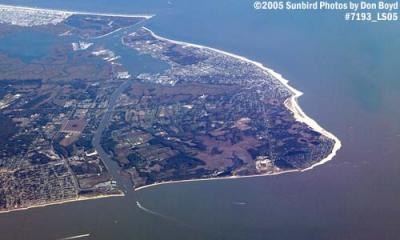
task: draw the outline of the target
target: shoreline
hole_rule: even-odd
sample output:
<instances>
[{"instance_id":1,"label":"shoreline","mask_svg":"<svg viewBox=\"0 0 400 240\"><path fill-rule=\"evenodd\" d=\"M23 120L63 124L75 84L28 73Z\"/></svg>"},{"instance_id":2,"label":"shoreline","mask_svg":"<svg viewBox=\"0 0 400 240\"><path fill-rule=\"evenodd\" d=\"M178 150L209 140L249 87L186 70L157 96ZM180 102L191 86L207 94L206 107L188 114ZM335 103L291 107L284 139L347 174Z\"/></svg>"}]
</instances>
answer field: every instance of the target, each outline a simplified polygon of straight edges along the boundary
<instances>
[{"instance_id":1,"label":"shoreline","mask_svg":"<svg viewBox=\"0 0 400 240\"><path fill-rule=\"evenodd\" d=\"M260 174L246 175L240 176L236 176L216 177L205 178L195 179L188 179L184 180L168 181L160 182L142 186L134 189L134 191L138 191L143 189L157 186L162 185L172 184L179 183L198 182L205 181L226 180L231 180L245 178L254 178L258 177L275 176L283 174L291 173L300 172L300 170L294 169L292 170L288 170L277 172Z\"/></svg>"},{"instance_id":2,"label":"shoreline","mask_svg":"<svg viewBox=\"0 0 400 240\"><path fill-rule=\"evenodd\" d=\"M272 76L275 79L293 94L285 100L284 104L287 109L293 113L295 120L305 124L315 131L334 141L334 145L330 154L324 158L308 167L303 169L296 169L243 176L237 176L215 177L200 179L192 179L160 182L142 186L134 189L135 192L146 188L162 185L176 183L201 181L222 180L226 180L244 178L249 178L271 176L294 172L304 172L312 169L317 166L324 164L333 159L333 158L342 145L340 141L335 135L321 127L317 122L305 114L299 105L297 100L304 93L289 85L289 81L280 74L258 62L254 61L242 56L214 48L201 45L174 40L162 37L156 34L151 30L145 27L142 27L150 32L152 36L158 39L185 46L209 50L215 52L225 55L256 66L262 69L266 75ZM146 15L134 14L130 15L126 14L99 13L91 12L78 12L40 8L0 4L0 7L13 8L25 10L40 10L52 12L71 14L81 14L105 16L128 17L144 17L146 20L151 18L155 15ZM126 196L122 193L120 194L102 195L91 197L79 197L75 199L29 206L29 207L0 211L0 214L5 213L35 208L61 204L70 202L90 200L119 196Z\"/></svg>"},{"instance_id":3,"label":"shoreline","mask_svg":"<svg viewBox=\"0 0 400 240\"><path fill-rule=\"evenodd\" d=\"M53 9L36 7L19 5L14 5L0 4L0 8L13 8L23 10L44 11L52 12L63 13L74 15L93 15L102 16L123 17L139 17L144 18L147 20L155 16L154 14L128 14L108 13L91 12L81 11L74 11L59 9Z\"/></svg>"},{"instance_id":4,"label":"shoreline","mask_svg":"<svg viewBox=\"0 0 400 240\"><path fill-rule=\"evenodd\" d=\"M160 182L135 188L134 191L138 191L147 188L162 185L176 183L189 182L213 180L226 180L242 178L247 178L271 176L294 172L304 172L312 169L320 165L322 165L333 159L337 152L342 146L341 141L336 136L319 125L316 121L305 114L298 104L298 98L304 94L300 91L289 85L289 81L280 74L258 62L249 59L245 57L211 47L169 39L158 35L148 28L144 27L143 28L151 33L151 35L157 39L185 46L209 50L217 52L254 65L260 68L277 80L285 87L291 91L293 95L284 101L285 107L293 113L295 120L305 124L315 131L334 141L334 145L330 154L324 158L308 167L303 169L296 169L277 172L270 173L241 176L216 177L201 179L193 179L173 181Z\"/></svg>"},{"instance_id":5,"label":"shoreline","mask_svg":"<svg viewBox=\"0 0 400 240\"><path fill-rule=\"evenodd\" d=\"M7 210L0 210L0 214L12 213L14 212L28 210L36 208L41 208L54 205L62 205L62 204L75 202L92 200L108 198L115 197L124 197L125 195L122 191L120 194L100 195L95 196L91 197L79 197L74 199L58 201L54 202L39 204L26 207L19 208Z\"/></svg>"}]
</instances>

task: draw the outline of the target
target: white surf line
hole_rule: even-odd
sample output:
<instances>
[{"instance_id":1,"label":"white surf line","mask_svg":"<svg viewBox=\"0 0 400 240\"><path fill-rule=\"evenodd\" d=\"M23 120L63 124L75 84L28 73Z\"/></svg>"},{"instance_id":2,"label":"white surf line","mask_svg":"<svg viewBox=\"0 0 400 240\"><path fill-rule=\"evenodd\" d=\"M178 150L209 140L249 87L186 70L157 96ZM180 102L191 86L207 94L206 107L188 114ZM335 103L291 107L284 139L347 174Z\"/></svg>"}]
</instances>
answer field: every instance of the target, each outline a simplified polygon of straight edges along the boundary
<instances>
[{"instance_id":1,"label":"white surf line","mask_svg":"<svg viewBox=\"0 0 400 240\"><path fill-rule=\"evenodd\" d=\"M263 177L268 176L274 176L289 173L293 173L301 171L302 170L293 169L291 170L286 170L278 172L267 173L263 173L250 175L237 175L222 177L217 177L203 178L195 179L179 180L163 181L154 183L147 185L142 186L134 189L134 191L138 191L144 189L153 187L161 185L173 184L180 183L199 182L206 181L220 181L225 180L223 181L229 180L251 178Z\"/></svg>"},{"instance_id":2,"label":"white surf line","mask_svg":"<svg viewBox=\"0 0 400 240\"><path fill-rule=\"evenodd\" d=\"M341 142L335 135L321 127L317 122L306 115L300 107L297 100L303 93L289 85L289 81L280 74L258 62L248 59L248 58L231 53L221 50L205 46L179 41L169 39L159 36L149 29L145 27L142 27L146 30L150 32L152 36L158 39L181 45L191 47L210 50L229 56L242 61L253 64L258 67L265 71L266 75L272 76L293 93L293 95L284 102L285 106L294 114L294 118L298 121L304 123L314 130L320 133L328 138L333 139L335 143L333 147L332 152L326 157L318 162L307 168L296 171L302 172L313 169L315 167L323 164L333 159L337 152L342 146Z\"/></svg>"},{"instance_id":3,"label":"white surf line","mask_svg":"<svg viewBox=\"0 0 400 240\"><path fill-rule=\"evenodd\" d=\"M85 234L79 235L78 235L67 237L60 239L58 240L69 240L82 238L89 237L90 235L90 233Z\"/></svg>"},{"instance_id":4,"label":"white surf line","mask_svg":"<svg viewBox=\"0 0 400 240\"><path fill-rule=\"evenodd\" d=\"M21 10L43 11L53 12L64 13L75 15L92 15L103 16L124 17L140 17L144 18L149 19L155 16L156 15L150 14L129 14L109 13L92 12L80 11L73 11L58 9L52 9L35 7L25 6L20 5L16 6L17 5L12 5L0 4L0 8L13 8Z\"/></svg>"}]
</instances>

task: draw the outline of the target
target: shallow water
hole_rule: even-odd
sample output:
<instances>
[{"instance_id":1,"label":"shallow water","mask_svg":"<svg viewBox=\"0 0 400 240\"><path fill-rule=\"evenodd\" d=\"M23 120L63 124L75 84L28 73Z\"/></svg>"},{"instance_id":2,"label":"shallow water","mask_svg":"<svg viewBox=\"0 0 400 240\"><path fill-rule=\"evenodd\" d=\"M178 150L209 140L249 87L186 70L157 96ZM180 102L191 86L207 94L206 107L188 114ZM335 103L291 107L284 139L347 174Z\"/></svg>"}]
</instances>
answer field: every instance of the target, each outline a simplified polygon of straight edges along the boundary
<instances>
[{"instance_id":1,"label":"shallow water","mask_svg":"<svg viewBox=\"0 0 400 240\"><path fill-rule=\"evenodd\" d=\"M139 24L129 28L123 29L107 37L94 40L95 43L108 49L110 49L118 56L121 58L117 61L122 64L129 72L132 76L136 76L142 73L158 73L163 71L169 68L168 64L162 61L152 57L146 54L140 54L135 50L124 45L121 41L122 36L130 33L135 31L144 24L139 23Z\"/></svg>"},{"instance_id":2,"label":"shallow water","mask_svg":"<svg viewBox=\"0 0 400 240\"><path fill-rule=\"evenodd\" d=\"M51 48L55 43L60 41L57 36L49 33L27 30L29 31L17 31L4 35L0 37L0 52L9 56L9 57L21 59L23 62L28 63L35 59L43 57L47 55Z\"/></svg>"}]
</instances>

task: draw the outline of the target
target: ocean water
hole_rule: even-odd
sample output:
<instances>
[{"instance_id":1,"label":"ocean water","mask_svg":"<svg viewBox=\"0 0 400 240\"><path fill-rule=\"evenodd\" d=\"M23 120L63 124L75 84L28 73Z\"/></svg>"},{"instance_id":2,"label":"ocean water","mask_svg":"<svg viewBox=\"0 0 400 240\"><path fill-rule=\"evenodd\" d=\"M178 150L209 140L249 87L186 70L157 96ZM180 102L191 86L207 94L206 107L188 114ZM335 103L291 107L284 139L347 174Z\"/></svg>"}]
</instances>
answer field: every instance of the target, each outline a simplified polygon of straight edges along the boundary
<instances>
[{"instance_id":1,"label":"ocean water","mask_svg":"<svg viewBox=\"0 0 400 240\"><path fill-rule=\"evenodd\" d=\"M304 92L299 102L305 112L341 139L343 147L332 161L305 173L293 173L276 176L244 179L174 184L145 189L123 198L113 198L52 206L0 215L0 227L1 239L57 239L69 236L90 233L89 239L349 239L399 239L400 233L400 160L400 107L400 81L398 73L398 65L400 61L400 25L388 23L359 23L345 22L341 13L321 13L257 12L252 9L252 1L245 0L197 1L180 0L160 1L99 0L85 1L74 0L64 1L37 0L33 1L0 1L6 3L73 10L128 13L153 13L158 14L145 25L160 35L174 39L202 44L232 52L260 62L282 74L296 88ZM136 206L137 201L154 213L145 212Z\"/></svg>"}]
</instances>

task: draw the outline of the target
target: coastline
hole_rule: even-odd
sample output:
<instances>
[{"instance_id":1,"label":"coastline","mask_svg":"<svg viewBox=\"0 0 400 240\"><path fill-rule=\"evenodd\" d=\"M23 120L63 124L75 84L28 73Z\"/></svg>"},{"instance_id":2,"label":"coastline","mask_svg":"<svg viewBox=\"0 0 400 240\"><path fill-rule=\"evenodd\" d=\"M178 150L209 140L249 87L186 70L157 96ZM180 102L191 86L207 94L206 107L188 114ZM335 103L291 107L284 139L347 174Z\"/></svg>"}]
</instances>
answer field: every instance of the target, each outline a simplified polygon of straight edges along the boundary
<instances>
[{"instance_id":1,"label":"coastline","mask_svg":"<svg viewBox=\"0 0 400 240\"><path fill-rule=\"evenodd\" d=\"M134 189L134 191L138 191L143 189L157 186L162 185L172 184L179 183L198 182L203 181L227 180L231 180L245 178L254 178L258 177L275 176L283 174L290 173L300 172L300 170L294 169L293 170L289 170L277 172L260 174L248 175L240 176L236 176L216 177L195 179L193 179L171 181L169 181L159 182L147 185L142 186Z\"/></svg>"},{"instance_id":2,"label":"coastline","mask_svg":"<svg viewBox=\"0 0 400 240\"><path fill-rule=\"evenodd\" d=\"M103 16L124 17L141 17L146 19L150 19L156 15L148 14L128 14L108 13L91 12L81 11L73 11L58 9L50 9L46 8L34 7L19 5L18 6L14 5L0 4L0 9L1 7L8 8L13 8L21 10L45 11L51 12L64 13L74 15L92 15Z\"/></svg>"},{"instance_id":3,"label":"coastline","mask_svg":"<svg viewBox=\"0 0 400 240\"><path fill-rule=\"evenodd\" d=\"M268 173L240 176L215 177L200 179L194 179L160 182L147 185L136 188L134 191L138 191L147 188L162 185L176 183L201 181L222 180L226 180L244 178L263 177L283 174L293 172L304 172L312 169L317 166L324 164L333 159L333 158L342 145L340 141L335 135L321 127L317 122L305 114L299 105L297 99L304 93L289 85L289 81L280 74L258 62L254 61L242 56L238 55L214 48L170 39L159 36L149 29L145 27L142 27L152 34L152 36L158 39L185 46L210 50L254 65L262 69L266 74L271 76L290 91L293 93L284 103L285 107L293 113L295 120L304 123L317 132L334 141L334 145L330 154L326 157L313 164L309 167L302 169L297 169ZM88 12L78 12L40 8L20 6L16 6L0 4L0 7L12 8L37 11L39 10L53 12L71 14L83 14L104 16L129 17L142 17L146 19L152 18L155 15L125 14L102 13ZM90 200L118 196L124 196L123 192L122 194L102 195L91 197L79 197L75 199L68 200L36 205L22 208L0 211L0 213L5 213L52 205L56 205L70 202ZM119 31L122 29L118 29L115 31Z\"/></svg>"},{"instance_id":4,"label":"coastline","mask_svg":"<svg viewBox=\"0 0 400 240\"><path fill-rule=\"evenodd\" d=\"M36 208L40 208L55 205L59 205L67 203L77 202L80 201L84 201L100 199L115 197L123 197L126 195L122 192L119 194L99 195L91 197L79 197L74 199L66 200L59 201L41 204L34 205L26 207L13 209L7 210L0 210L0 214L12 213L13 212L22 211Z\"/></svg>"},{"instance_id":5,"label":"coastline","mask_svg":"<svg viewBox=\"0 0 400 240\"><path fill-rule=\"evenodd\" d=\"M121 14L107 13L85 12L69 11L65 10L53 9L42 8L22 6L9 5L5 4L0 4L0 8L11 9L16 9L24 11L43 11L49 14L63 14L67 18L73 15L82 15L105 16L122 17L145 18L138 22L141 23L153 17L155 15L145 14ZM103 194L91 196L79 196L79 194L76 198L65 200L60 200L52 202L36 204L32 204L31 206L21 207L10 209L4 210L0 210L0 214L12 213L13 212L45 207L53 205L58 205L75 202L100 199L114 197L122 197L126 195L121 191L120 193L107 194ZM107 34L100 36L95 38L101 38L115 33L129 27L125 27L123 28L119 28Z\"/></svg>"},{"instance_id":6,"label":"coastline","mask_svg":"<svg viewBox=\"0 0 400 240\"><path fill-rule=\"evenodd\" d=\"M166 184L214 180L226 180L242 178L247 178L271 176L294 172L304 172L312 169L320 165L322 165L333 159L337 152L342 146L341 141L333 134L322 127L313 119L306 115L299 105L297 100L304 93L289 85L289 81L280 74L258 62L254 61L242 56L238 55L214 48L201 45L174 40L159 36L149 29L150 28L142 27L151 33L151 35L157 39L185 46L209 50L217 52L254 65L265 71L265 73L272 76L293 93L292 96L285 100L284 104L286 108L292 112L296 121L304 123L315 131L320 133L326 137L333 140L335 142L330 154L324 158L308 167L303 169L296 169L277 172L242 176L215 177L202 179L194 179L160 182L135 188L134 191L138 191L147 188Z\"/></svg>"}]
</instances>

